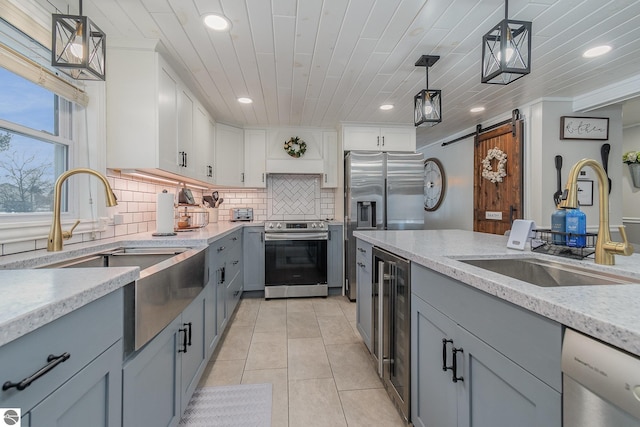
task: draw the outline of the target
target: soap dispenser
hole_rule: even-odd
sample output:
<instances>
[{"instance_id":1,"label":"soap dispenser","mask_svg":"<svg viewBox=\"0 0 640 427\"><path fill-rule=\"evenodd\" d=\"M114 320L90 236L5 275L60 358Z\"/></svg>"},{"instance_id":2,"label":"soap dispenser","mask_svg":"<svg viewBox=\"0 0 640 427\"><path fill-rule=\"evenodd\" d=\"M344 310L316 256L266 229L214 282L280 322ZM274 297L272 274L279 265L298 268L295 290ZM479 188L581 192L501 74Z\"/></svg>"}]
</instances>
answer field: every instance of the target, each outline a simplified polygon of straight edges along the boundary
<instances>
[{"instance_id":1,"label":"soap dispenser","mask_svg":"<svg viewBox=\"0 0 640 427\"><path fill-rule=\"evenodd\" d=\"M551 220L553 236L552 240L553 244L560 245L565 245L566 240L565 236L566 228L566 216L567 210L558 206L556 210L552 214Z\"/></svg>"},{"instance_id":2,"label":"soap dispenser","mask_svg":"<svg viewBox=\"0 0 640 427\"><path fill-rule=\"evenodd\" d=\"M586 246L586 214L579 209L579 207L575 209L568 209L566 213L566 218L567 246L582 248Z\"/></svg>"}]
</instances>

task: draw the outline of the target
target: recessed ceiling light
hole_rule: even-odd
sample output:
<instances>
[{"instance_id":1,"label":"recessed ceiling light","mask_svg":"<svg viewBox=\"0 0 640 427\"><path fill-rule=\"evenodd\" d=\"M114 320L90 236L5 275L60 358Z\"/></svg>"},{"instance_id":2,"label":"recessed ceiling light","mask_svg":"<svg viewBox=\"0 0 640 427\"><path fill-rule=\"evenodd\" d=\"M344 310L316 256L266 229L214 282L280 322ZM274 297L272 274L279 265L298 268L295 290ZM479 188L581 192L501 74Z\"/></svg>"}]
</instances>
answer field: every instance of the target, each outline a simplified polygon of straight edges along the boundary
<instances>
[{"instance_id":1,"label":"recessed ceiling light","mask_svg":"<svg viewBox=\"0 0 640 427\"><path fill-rule=\"evenodd\" d=\"M394 105L390 104L384 104L379 107L382 110L390 110L394 108Z\"/></svg>"},{"instance_id":2,"label":"recessed ceiling light","mask_svg":"<svg viewBox=\"0 0 640 427\"><path fill-rule=\"evenodd\" d=\"M222 15L216 14L208 14L203 16L203 20L205 24L210 28L216 31L227 31L230 29L231 25L230 21Z\"/></svg>"},{"instance_id":3,"label":"recessed ceiling light","mask_svg":"<svg viewBox=\"0 0 640 427\"><path fill-rule=\"evenodd\" d=\"M239 102L245 104L250 104L254 101L250 98L245 97L241 97L237 99L238 101Z\"/></svg>"},{"instance_id":4,"label":"recessed ceiling light","mask_svg":"<svg viewBox=\"0 0 640 427\"><path fill-rule=\"evenodd\" d=\"M591 58L603 55L611 51L612 47L607 45L603 45L601 46L597 46L593 48L591 48L587 50L583 53L583 57L587 58Z\"/></svg>"},{"instance_id":5,"label":"recessed ceiling light","mask_svg":"<svg viewBox=\"0 0 640 427\"><path fill-rule=\"evenodd\" d=\"M485 107L475 107L470 109L470 112L474 113L481 112L485 110Z\"/></svg>"}]
</instances>

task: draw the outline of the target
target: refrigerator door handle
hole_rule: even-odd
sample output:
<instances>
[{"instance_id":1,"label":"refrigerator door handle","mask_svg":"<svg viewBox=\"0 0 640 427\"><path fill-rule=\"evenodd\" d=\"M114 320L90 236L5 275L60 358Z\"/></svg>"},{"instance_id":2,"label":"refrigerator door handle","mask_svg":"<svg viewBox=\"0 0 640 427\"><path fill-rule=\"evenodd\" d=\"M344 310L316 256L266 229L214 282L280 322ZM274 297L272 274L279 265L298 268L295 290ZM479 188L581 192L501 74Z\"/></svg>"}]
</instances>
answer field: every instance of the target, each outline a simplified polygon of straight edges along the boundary
<instances>
[{"instance_id":1,"label":"refrigerator door handle","mask_svg":"<svg viewBox=\"0 0 640 427\"><path fill-rule=\"evenodd\" d=\"M378 374L382 379L383 373L384 345L383 341L384 337L384 318L383 314L384 304L384 282L385 262L379 259L378 264L378 326L377 330L378 356Z\"/></svg>"}]
</instances>

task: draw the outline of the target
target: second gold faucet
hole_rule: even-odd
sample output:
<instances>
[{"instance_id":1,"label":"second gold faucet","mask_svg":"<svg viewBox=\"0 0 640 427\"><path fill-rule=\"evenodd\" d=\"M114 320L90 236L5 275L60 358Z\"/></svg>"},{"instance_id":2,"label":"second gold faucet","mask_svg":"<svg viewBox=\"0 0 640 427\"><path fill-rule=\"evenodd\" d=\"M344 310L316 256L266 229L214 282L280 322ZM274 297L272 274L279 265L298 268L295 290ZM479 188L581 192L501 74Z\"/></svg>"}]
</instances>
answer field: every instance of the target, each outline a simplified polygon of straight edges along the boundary
<instances>
[{"instance_id":1,"label":"second gold faucet","mask_svg":"<svg viewBox=\"0 0 640 427\"><path fill-rule=\"evenodd\" d=\"M575 164L570 171L565 190L559 207L564 208L576 208L578 205L578 188L577 183L580 171L586 166L590 166L595 172L598 179L599 187L599 221L598 234L595 251L595 264L612 265L616 264L614 254L629 256L634 252L633 247L628 241L624 226L619 227L620 234L623 242L615 242L611 240L609 220L609 199L608 178L606 173L598 161L591 159L582 159Z\"/></svg>"}]
</instances>

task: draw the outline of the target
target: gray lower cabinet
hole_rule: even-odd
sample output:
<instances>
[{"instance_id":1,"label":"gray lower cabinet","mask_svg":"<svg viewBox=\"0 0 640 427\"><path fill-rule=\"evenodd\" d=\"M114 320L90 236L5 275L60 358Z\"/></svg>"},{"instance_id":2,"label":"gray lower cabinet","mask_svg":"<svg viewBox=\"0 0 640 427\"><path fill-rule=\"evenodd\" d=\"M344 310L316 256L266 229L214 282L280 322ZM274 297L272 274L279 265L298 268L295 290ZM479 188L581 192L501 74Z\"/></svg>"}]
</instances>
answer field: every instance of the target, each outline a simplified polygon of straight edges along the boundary
<instances>
[{"instance_id":1,"label":"gray lower cabinet","mask_svg":"<svg viewBox=\"0 0 640 427\"><path fill-rule=\"evenodd\" d=\"M328 287L333 288L342 287L344 281L343 268L343 245L344 241L343 230L343 226L339 224L332 224L328 226L329 237L328 238L327 253L328 257L327 264L327 279Z\"/></svg>"},{"instance_id":2,"label":"gray lower cabinet","mask_svg":"<svg viewBox=\"0 0 640 427\"><path fill-rule=\"evenodd\" d=\"M411 335L412 349L411 421L416 426L465 426L484 427L507 426L560 427L562 423L561 412L561 382L560 359L562 329L560 325L423 267L412 265Z\"/></svg>"},{"instance_id":3,"label":"gray lower cabinet","mask_svg":"<svg viewBox=\"0 0 640 427\"><path fill-rule=\"evenodd\" d=\"M0 392L0 408L20 408L23 415L23 426L76 425L106 426L113 427L121 425L122 394L121 381L123 317L123 294L121 289L96 300L0 348L0 382L20 383L46 366L54 366L36 378L23 390L12 387Z\"/></svg>"},{"instance_id":4,"label":"gray lower cabinet","mask_svg":"<svg viewBox=\"0 0 640 427\"><path fill-rule=\"evenodd\" d=\"M209 353L211 354L217 342L215 336L216 333L219 337L226 326L226 325L241 294L242 290L234 296L234 292L241 288L243 280L242 267L242 228L212 242L209 247L209 258L210 284L214 289L210 289L210 294L216 294L215 306L216 314L215 335L208 334L209 340ZM237 280L232 286L233 279ZM235 299L230 299L230 295Z\"/></svg>"},{"instance_id":5,"label":"gray lower cabinet","mask_svg":"<svg viewBox=\"0 0 640 427\"><path fill-rule=\"evenodd\" d=\"M245 226L243 238L244 254L244 291L263 291L265 286L265 260L264 225L258 226Z\"/></svg>"},{"instance_id":6,"label":"gray lower cabinet","mask_svg":"<svg viewBox=\"0 0 640 427\"><path fill-rule=\"evenodd\" d=\"M371 351L372 318L372 266L373 260L372 255L373 247L371 244L356 238L356 326L370 352Z\"/></svg>"},{"instance_id":7,"label":"gray lower cabinet","mask_svg":"<svg viewBox=\"0 0 640 427\"><path fill-rule=\"evenodd\" d=\"M30 424L23 424L25 427L29 425L34 426L119 426L121 414L121 395L122 379L121 375L122 357L122 341L120 340L106 351L99 356L72 378L30 411Z\"/></svg>"},{"instance_id":8,"label":"gray lower cabinet","mask_svg":"<svg viewBox=\"0 0 640 427\"><path fill-rule=\"evenodd\" d=\"M178 423L192 393L205 366L206 357L204 341L205 333L204 312L206 292L203 291L180 315L151 341L124 364L123 371L123 427L174 426Z\"/></svg>"}]
</instances>

